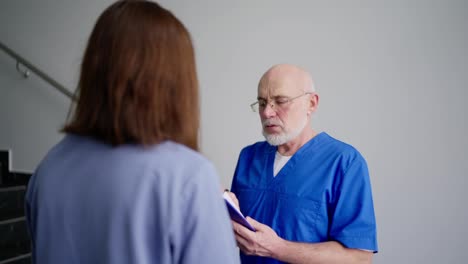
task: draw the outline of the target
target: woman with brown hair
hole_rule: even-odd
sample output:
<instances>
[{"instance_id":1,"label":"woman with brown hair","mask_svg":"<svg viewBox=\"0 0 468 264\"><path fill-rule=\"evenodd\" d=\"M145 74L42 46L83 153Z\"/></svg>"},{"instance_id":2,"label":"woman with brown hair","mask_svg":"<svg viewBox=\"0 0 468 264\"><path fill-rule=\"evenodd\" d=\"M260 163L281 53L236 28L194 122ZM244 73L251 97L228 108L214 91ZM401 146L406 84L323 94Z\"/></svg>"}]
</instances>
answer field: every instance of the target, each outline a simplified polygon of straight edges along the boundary
<instances>
[{"instance_id":1,"label":"woman with brown hair","mask_svg":"<svg viewBox=\"0 0 468 264\"><path fill-rule=\"evenodd\" d=\"M32 254L34 263L221 263L238 263L231 223L219 191L219 180L212 164L198 152L198 133L199 119L198 88L193 47L189 33L182 23L170 12L152 1L118 1L106 9L99 18L93 30L84 54L77 93L77 102L70 119L63 130L66 134L62 141L52 148L37 168L29 183L26 198L27 221L32 240Z\"/></svg>"}]
</instances>

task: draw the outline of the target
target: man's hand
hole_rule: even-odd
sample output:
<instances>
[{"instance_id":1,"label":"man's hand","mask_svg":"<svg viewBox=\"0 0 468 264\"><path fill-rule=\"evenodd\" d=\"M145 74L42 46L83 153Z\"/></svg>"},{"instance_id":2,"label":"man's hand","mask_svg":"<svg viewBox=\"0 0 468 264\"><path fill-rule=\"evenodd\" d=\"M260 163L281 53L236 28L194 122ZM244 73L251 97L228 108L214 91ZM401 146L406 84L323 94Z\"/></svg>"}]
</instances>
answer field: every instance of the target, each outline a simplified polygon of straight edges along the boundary
<instances>
[{"instance_id":1,"label":"man's hand","mask_svg":"<svg viewBox=\"0 0 468 264\"><path fill-rule=\"evenodd\" d=\"M235 205L240 212L240 210L239 202L235 194L234 193L229 191L230 190L225 189L224 192L228 193L228 194L231 199L235 204Z\"/></svg>"},{"instance_id":2,"label":"man's hand","mask_svg":"<svg viewBox=\"0 0 468 264\"><path fill-rule=\"evenodd\" d=\"M275 231L268 226L256 221L253 218L247 217L247 221L258 231L254 232L237 223L232 220L233 228L235 233L237 244L243 253L247 255L253 255L267 257L274 257L276 250L280 245L283 241L276 233Z\"/></svg>"},{"instance_id":3,"label":"man's hand","mask_svg":"<svg viewBox=\"0 0 468 264\"><path fill-rule=\"evenodd\" d=\"M371 264L373 252L363 250L346 248L336 241L331 241L315 243L304 243L288 241L283 239L277 235L275 231L268 226L256 221L250 217L246 217L247 221L257 230L255 233L237 222L231 221L238 246L243 253L247 255L252 255L276 259L284 262L301 264L305 263L309 264L322 263L357 264ZM238 201L235 195L230 192L231 199L238 205Z\"/></svg>"}]
</instances>

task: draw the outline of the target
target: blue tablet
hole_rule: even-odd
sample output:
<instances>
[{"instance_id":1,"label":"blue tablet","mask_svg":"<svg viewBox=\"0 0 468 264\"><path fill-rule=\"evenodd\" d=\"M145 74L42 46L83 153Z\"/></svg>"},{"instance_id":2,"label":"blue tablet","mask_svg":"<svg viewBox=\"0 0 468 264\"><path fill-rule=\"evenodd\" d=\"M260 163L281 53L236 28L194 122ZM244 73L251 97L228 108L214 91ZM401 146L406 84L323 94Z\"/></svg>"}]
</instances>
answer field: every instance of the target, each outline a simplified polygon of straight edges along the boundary
<instances>
[{"instance_id":1,"label":"blue tablet","mask_svg":"<svg viewBox=\"0 0 468 264\"><path fill-rule=\"evenodd\" d=\"M246 219L243 215L237 208L227 192L224 192L223 195L231 220L232 220L242 225L255 232L256 230Z\"/></svg>"}]
</instances>

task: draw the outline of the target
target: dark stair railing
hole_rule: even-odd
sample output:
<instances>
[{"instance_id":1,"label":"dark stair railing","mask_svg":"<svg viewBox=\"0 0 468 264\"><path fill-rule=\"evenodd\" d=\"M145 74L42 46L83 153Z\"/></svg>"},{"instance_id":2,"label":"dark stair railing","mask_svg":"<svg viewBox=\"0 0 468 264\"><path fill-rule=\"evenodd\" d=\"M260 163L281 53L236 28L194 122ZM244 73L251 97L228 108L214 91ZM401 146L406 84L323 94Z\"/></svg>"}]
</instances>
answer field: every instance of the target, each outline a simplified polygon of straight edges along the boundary
<instances>
[{"instance_id":1,"label":"dark stair railing","mask_svg":"<svg viewBox=\"0 0 468 264\"><path fill-rule=\"evenodd\" d=\"M15 52L0 41L0 49L15 59L17 63L16 66L17 70L20 71L19 64L23 65L33 72L61 93L70 99L75 100L73 93L55 80L39 69L32 64L27 60ZM20 73L26 78L30 75L28 71L25 71Z\"/></svg>"},{"instance_id":2,"label":"dark stair railing","mask_svg":"<svg viewBox=\"0 0 468 264\"><path fill-rule=\"evenodd\" d=\"M0 150L0 264L31 264L31 245L29 236L26 225L24 206L24 198L27 184L31 174L29 173L10 171L10 152ZM0 49L16 60L16 68L26 79L29 75L29 71L33 72L61 93L73 101L75 100L74 95L69 90L36 67L24 58L15 52L0 41ZM19 69L21 65L27 68L26 70Z\"/></svg>"},{"instance_id":3,"label":"dark stair railing","mask_svg":"<svg viewBox=\"0 0 468 264\"><path fill-rule=\"evenodd\" d=\"M32 174L28 173L10 171L10 151L0 151L0 264L27 264L31 263L31 245L26 223L24 212L24 197L27 183ZM26 79L29 75L29 71L34 73L48 83L62 94L74 101L75 97L69 90L40 70L0 41L0 50L13 57L16 61L16 68ZM27 68L26 70L19 69L21 65Z\"/></svg>"},{"instance_id":4,"label":"dark stair railing","mask_svg":"<svg viewBox=\"0 0 468 264\"><path fill-rule=\"evenodd\" d=\"M0 264L10 264L31 263L30 244L30 240L26 224L24 205L26 186L31 174L27 173L10 171L10 151L0 150Z\"/></svg>"}]
</instances>

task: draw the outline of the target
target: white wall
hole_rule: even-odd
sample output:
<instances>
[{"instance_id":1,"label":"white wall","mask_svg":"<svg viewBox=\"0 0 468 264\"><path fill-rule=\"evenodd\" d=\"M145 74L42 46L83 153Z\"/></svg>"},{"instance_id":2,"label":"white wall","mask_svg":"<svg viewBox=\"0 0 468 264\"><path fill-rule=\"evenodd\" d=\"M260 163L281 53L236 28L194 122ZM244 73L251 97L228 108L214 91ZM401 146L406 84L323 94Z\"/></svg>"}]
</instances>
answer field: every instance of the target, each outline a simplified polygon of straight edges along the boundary
<instances>
[{"instance_id":1,"label":"white wall","mask_svg":"<svg viewBox=\"0 0 468 264\"><path fill-rule=\"evenodd\" d=\"M356 146L368 160L373 188L379 232L380 253L376 255L374 264L412 263L465 263L468 258L468 211L465 204L468 200L462 191L467 187L468 155L466 90L468 62L468 4L463 1L360 1L358 6L346 1L280 1L252 0L248 1L204 0L194 1L166 0L160 2L175 13L191 31L196 48L202 97L202 151L216 164L223 184L229 186L239 150L244 146L261 139L258 117L250 112L249 104L255 100L257 80L270 65L282 62L296 63L310 70L315 78L321 101L314 122L315 127ZM3 3L0 12L0 39L70 89L75 86L82 52L96 17L111 1L88 1L18 0ZM12 148L14 157L13 168L31 172L49 147L61 137L55 130L63 124L68 108L67 100L35 76L25 81L15 72L14 61L0 52L0 148Z\"/></svg>"}]
</instances>

